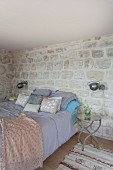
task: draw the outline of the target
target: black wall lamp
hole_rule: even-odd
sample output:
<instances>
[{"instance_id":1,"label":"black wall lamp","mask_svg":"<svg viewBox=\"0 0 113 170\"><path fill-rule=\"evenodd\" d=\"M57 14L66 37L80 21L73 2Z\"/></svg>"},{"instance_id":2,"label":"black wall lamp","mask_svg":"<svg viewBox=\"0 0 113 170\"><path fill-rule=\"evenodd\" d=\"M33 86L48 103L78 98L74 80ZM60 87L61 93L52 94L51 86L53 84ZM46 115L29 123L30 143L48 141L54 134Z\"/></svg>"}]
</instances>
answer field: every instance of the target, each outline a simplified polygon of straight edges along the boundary
<instances>
[{"instance_id":1,"label":"black wall lamp","mask_svg":"<svg viewBox=\"0 0 113 170\"><path fill-rule=\"evenodd\" d=\"M21 82L17 84L17 88L21 89L22 88L23 88L25 84L27 87L28 83L27 81L21 81Z\"/></svg>"},{"instance_id":2,"label":"black wall lamp","mask_svg":"<svg viewBox=\"0 0 113 170\"><path fill-rule=\"evenodd\" d=\"M105 85L104 84L100 84L100 82L89 82L88 85L89 86L91 90L96 91L97 89L101 90L105 90Z\"/></svg>"}]
</instances>

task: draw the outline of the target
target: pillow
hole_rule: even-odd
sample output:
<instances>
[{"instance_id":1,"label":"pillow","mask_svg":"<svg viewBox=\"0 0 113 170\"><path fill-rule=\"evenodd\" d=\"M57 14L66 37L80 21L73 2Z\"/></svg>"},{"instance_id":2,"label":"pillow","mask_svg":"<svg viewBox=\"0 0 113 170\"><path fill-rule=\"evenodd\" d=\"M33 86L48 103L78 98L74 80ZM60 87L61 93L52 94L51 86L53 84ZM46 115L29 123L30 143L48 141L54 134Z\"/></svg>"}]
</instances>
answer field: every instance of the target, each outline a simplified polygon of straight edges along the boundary
<instances>
[{"instance_id":1,"label":"pillow","mask_svg":"<svg viewBox=\"0 0 113 170\"><path fill-rule=\"evenodd\" d=\"M51 99L54 99L59 100L59 103L58 112L60 109L62 99L62 97L51 97Z\"/></svg>"},{"instance_id":2,"label":"pillow","mask_svg":"<svg viewBox=\"0 0 113 170\"><path fill-rule=\"evenodd\" d=\"M41 95L44 96L48 97L51 93L52 91L49 89L34 89L32 93L33 94Z\"/></svg>"},{"instance_id":3,"label":"pillow","mask_svg":"<svg viewBox=\"0 0 113 170\"><path fill-rule=\"evenodd\" d=\"M80 102L79 102L75 100L71 100L73 101L69 102L66 108L66 110L70 112L72 114L72 118L73 124L75 124L77 115L77 107L80 106Z\"/></svg>"},{"instance_id":4,"label":"pillow","mask_svg":"<svg viewBox=\"0 0 113 170\"><path fill-rule=\"evenodd\" d=\"M40 105L36 104L38 105L34 104L31 104L27 103L23 111L24 111L37 112L38 112L38 111L40 107Z\"/></svg>"},{"instance_id":5,"label":"pillow","mask_svg":"<svg viewBox=\"0 0 113 170\"><path fill-rule=\"evenodd\" d=\"M74 114L77 107L80 106L80 102L73 100L70 102L69 102L66 108L66 110L67 110L73 115Z\"/></svg>"},{"instance_id":6,"label":"pillow","mask_svg":"<svg viewBox=\"0 0 113 170\"><path fill-rule=\"evenodd\" d=\"M61 108L61 110L65 110L67 106L67 104L71 101L75 99L76 100L77 99L76 95L70 92L57 91L53 93L49 96L54 97L62 97Z\"/></svg>"},{"instance_id":7,"label":"pillow","mask_svg":"<svg viewBox=\"0 0 113 170\"><path fill-rule=\"evenodd\" d=\"M15 103L15 104L19 105L23 107L25 107L26 104L29 98L29 96L24 94L19 94L17 99Z\"/></svg>"},{"instance_id":8,"label":"pillow","mask_svg":"<svg viewBox=\"0 0 113 170\"><path fill-rule=\"evenodd\" d=\"M42 101L43 97L43 96L38 95L34 94L31 94L28 101L29 104L36 104L40 105Z\"/></svg>"},{"instance_id":9,"label":"pillow","mask_svg":"<svg viewBox=\"0 0 113 170\"><path fill-rule=\"evenodd\" d=\"M56 113L59 109L60 100L49 98L44 98L42 101L40 109L40 111L52 113Z\"/></svg>"}]
</instances>

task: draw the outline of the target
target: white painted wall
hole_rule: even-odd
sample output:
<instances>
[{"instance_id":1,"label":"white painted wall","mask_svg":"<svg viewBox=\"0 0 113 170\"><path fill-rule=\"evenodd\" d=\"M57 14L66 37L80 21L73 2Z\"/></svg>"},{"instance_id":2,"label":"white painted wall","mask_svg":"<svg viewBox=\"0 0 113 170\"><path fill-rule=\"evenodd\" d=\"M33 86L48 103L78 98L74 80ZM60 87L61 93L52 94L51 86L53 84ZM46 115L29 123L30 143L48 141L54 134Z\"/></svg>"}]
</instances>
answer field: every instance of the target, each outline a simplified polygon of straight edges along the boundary
<instances>
[{"instance_id":1,"label":"white painted wall","mask_svg":"<svg viewBox=\"0 0 113 170\"><path fill-rule=\"evenodd\" d=\"M11 49L18 49L31 48L45 46L51 44L69 41L84 39L88 39L97 36L112 34L113 32L113 0L18 0L20 1L14 0L0 0L0 48Z\"/></svg>"}]
</instances>

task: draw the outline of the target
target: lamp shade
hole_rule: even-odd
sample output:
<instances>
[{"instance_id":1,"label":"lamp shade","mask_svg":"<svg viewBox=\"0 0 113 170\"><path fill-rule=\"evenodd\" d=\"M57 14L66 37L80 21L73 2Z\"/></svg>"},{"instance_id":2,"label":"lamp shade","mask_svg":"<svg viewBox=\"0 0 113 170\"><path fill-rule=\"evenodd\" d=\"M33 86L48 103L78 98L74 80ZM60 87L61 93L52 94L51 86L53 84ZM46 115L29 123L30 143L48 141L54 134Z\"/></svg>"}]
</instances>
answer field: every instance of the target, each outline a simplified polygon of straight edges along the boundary
<instances>
[{"instance_id":1,"label":"lamp shade","mask_svg":"<svg viewBox=\"0 0 113 170\"><path fill-rule=\"evenodd\" d=\"M94 82L89 84L90 89L94 91L98 89L99 85L97 82Z\"/></svg>"},{"instance_id":2,"label":"lamp shade","mask_svg":"<svg viewBox=\"0 0 113 170\"><path fill-rule=\"evenodd\" d=\"M100 84L100 82L92 82L88 83L88 85L89 86L91 90L96 91L97 89L102 90L106 89L105 88L105 85L104 84Z\"/></svg>"},{"instance_id":3,"label":"lamp shade","mask_svg":"<svg viewBox=\"0 0 113 170\"><path fill-rule=\"evenodd\" d=\"M17 84L17 88L20 88L18 89L23 88L23 83L22 82Z\"/></svg>"}]
</instances>

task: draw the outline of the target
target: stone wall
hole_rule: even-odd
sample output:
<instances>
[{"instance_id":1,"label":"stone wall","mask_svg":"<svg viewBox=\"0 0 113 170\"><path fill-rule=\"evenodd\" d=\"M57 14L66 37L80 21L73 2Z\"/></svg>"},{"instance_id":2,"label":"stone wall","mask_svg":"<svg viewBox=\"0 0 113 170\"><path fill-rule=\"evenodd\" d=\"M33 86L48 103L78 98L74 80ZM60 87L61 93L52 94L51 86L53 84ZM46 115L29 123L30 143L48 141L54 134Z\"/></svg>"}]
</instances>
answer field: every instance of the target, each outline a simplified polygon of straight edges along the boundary
<instances>
[{"instance_id":1,"label":"stone wall","mask_svg":"<svg viewBox=\"0 0 113 170\"><path fill-rule=\"evenodd\" d=\"M111 36L97 37L91 40L65 43L61 44L53 45L40 49L34 49L30 51L27 50L23 51L19 51L13 52L14 60L13 59L14 66L14 79L12 80L13 86L13 93L18 94L21 90L19 91L16 87L17 83L23 80L28 80L28 89L23 89L23 91L29 93L35 88L53 88L67 91L71 91L74 93L76 93L80 101L84 104L88 104L92 106L93 112L102 116L102 125L100 129L97 134L98 135L109 139L113 139L113 79L113 35L109 35ZM91 81L99 81L104 84L105 84L106 88L104 91L99 90L95 91L91 91L87 84ZM98 125L96 124L93 126L95 127Z\"/></svg>"},{"instance_id":2,"label":"stone wall","mask_svg":"<svg viewBox=\"0 0 113 170\"><path fill-rule=\"evenodd\" d=\"M12 89L12 80L14 76L13 67L13 57L11 52L6 50L0 50L0 100L5 98L6 96L7 98L11 95Z\"/></svg>"}]
</instances>

